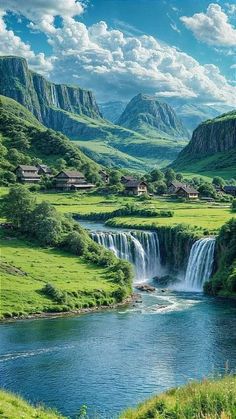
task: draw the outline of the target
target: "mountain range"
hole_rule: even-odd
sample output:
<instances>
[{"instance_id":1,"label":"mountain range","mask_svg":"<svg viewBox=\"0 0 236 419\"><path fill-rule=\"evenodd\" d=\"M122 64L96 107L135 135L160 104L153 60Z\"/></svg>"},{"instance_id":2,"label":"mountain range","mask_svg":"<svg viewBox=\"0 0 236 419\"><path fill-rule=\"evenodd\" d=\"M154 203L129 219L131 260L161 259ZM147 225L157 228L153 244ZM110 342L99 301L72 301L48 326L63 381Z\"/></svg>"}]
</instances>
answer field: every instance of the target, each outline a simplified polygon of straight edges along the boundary
<instances>
[{"instance_id":1,"label":"mountain range","mask_svg":"<svg viewBox=\"0 0 236 419\"><path fill-rule=\"evenodd\" d=\"M164 165L172 161L187 142L186 138L176 140L175 136L163 135L164 130L159 130L156 135L145 134L114 124L103 118L92 92L76 86L69 86L50 82L40 75L30 70L25 59L18 57L9 56L0 58L0 94L10 97L25 106L45 126L61 132L74 141L91 157L100 163L110 166L125 167L137 170L144 170L156 164Z\"/></svg>"}]
</instances>

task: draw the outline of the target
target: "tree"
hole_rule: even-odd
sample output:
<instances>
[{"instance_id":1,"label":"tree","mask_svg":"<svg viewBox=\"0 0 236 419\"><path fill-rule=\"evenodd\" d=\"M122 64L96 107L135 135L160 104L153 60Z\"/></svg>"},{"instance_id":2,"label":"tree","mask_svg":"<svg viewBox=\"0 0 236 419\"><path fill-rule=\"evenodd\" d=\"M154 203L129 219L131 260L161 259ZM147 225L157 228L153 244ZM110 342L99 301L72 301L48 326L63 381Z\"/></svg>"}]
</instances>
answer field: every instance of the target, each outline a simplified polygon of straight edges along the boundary
<instances>
[{"instance_id":1,"label":"tree","mask_svg":"<svg viewBox=\"0 0 236 419\"><path fill-rule=\"evenodd\" d=\"M236 212L236 200L235 198L232 202L232 206L231 207L233 212Z\"/></svg>"},{"instance_id":2,"label":"tree","mask_svg":"<svg viewBox=\"0 0 236 419\"><path fill-rule=\"evenodd\" d=\"M62 235L62 224L61 219L59 215L53 206L47 202L43 202L38 204L32 212L30 218L29 222L31 230L34 236L38 239L41 244L46 245L54 245L61 241Z\"/></svg>"},{"instance_id":3,"label":"tree","mask_svg":"<svg viewBox=\"0 0 236 419\"><path fill-rule=\"evenodd\" d=\"M174 170L170 168L166 170L165 174L165 178L168 185L173 181L176 179L176 175Z\"/></svg>"},{"instance_id":4,"label":"tree","mask_svg":"<svg viewBox=\"0 0 236 419\"><path fill-rule=\"evenodd\" d=\"M165 182L164 182L161 181L157 183L156 188L156 192L158 195L162 195L166 193L167 193L167 186Z\"/></svg>"},{"instance_id":5,"label":"tree","mask_svg":"<svg viewBox=\"0 0 236 419\"><path fill-rule=\"evenodd\" d=\"M24 231L27 231L29 217L34 209L35 205L35 199L25 186L19 185L20 186L15 186L11 188L8 194L2 200L2 211L7 220L11 222L13 226Z\"/></svg>"},{"instance_id":6,"label":"tree","mask_svg":"<svg viewBox=\"0 0 236 419\"><path fill-rule=\"evenodd\" d=\"M16 182L16 175L14 173L7 170L2 170L4 171L0 171L0 184L8 186L8 185Z\"/></svg>"},{"instance_id":7,"label":"tree","mask_svg":"<svg viewBox=\"0 0 236 419\"><path fill-rule=\"evenodd\" d=\"M73 253L80 256L83 255L83 254L87 247L86 239L84 235L76 231L72 231L74 232L69 233L66 239L65 243L67 248Z\"/></svg>"},{"instance_id":8,"label":"tree","mask_svg":"<svg viewBox=\"0 0 236 419\"><path fill-rule=\"evenodd\" d=\"M20 151L24 151L23 152L29 149L30 147L30 142L29 140L23 132L19 131L20 132L16 132L16 133L13 137L10 142L13 149L14 148L15 148Z\"/></svg>"},{"instance_id":9,"label":"tree","mask_svg":"<svg viewBox=\"0 0 236 419\"><path fill-rule=\"evenodd\" d=\"M215 189L212 184L208 183L204 183L199 186L198 190L201 196L212 197L212 198L216 198L216 193Z\"/></svg>"},{"instance_id":10,"label":"tree","mask_svg":"<svg viewBox=\"0 0 236 419\"><path fill-rule=\"evenodd\" d=\"M66 167L66 161L62 158L60 158L56 160L55 165L59 172L60 171L61 171L65 169Z\"/></svg>"},{"instance_id":11,"label":"tree","mask_svg":"<svg viewBox=\"0 0 236 419\"><path fill-rule=\"evenodd\" d=\"M161 173L161 170L157 169L153 169L150 174L151 178L152 183L153 182L158 181L160 181L164 179L164 175L162 171Z\"/></svg>"},{"instance_id":12,"label":"tree","mask_svg":"<svg viewBox=\"0 0 236 419\"><path fill-rule=\"evenodd\" d=\"M110 173L110 185L113 186L111 185L116 185L120 183L120 175L118 171L114 170L113 169Z\"/></svg>"},{"instance_id":13,"label":"tree","mask_svg":"<svg viewBox=\"0 0 236 419\"><path fill-rule=\"evenodd\" d=\"M176 176L176 181L177 179L180 183L181 182L183 181L183 177L182 173L177 173Z\"/></svg>"},{"instance_id":14,"label":"tree","mask_svg":"<svg viewBox=\"0 0 236 419\"><path fill-rule=\"evenodd\" d=\"M225 183L224 179L218 176L217 176L213 178L212 183L214 186L220 187L222 188L225 184Z\"/></svg>"},{"instance_id":15,"label":"tree","mask_svg":"<svg viewBox=\"0 0 236 419\"><path fill-rule=\"evenodd\" d=\"M30 164L31 162L31 158L20 152L15 148L10 148L8 152L8 158L11 163L16 166L20 164Z\"/></svg>"}]
</instances>

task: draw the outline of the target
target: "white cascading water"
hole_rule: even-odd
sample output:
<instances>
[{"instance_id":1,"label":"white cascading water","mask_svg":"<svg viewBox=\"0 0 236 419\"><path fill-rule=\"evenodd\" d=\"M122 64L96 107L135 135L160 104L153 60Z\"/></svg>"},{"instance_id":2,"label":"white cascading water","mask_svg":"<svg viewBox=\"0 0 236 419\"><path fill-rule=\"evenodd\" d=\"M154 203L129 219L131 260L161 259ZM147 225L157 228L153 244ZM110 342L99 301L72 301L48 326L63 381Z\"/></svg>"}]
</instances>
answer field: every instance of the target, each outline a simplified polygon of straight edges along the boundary
<instances>
[{"instance_id":1,"label":"white cascading water","mask_svg":"<svg viewBox=\"0 0 236 419\"><path fill-rule=\"evenodd\" d=\"M159 274L161 269L160 249L158 236L156 232L139 231L133 232L106 232L94 232L90 234L93 240L114 252L117 257L127 260L133 264L135 268L135 281L143 281L147 279L150 279Z\"/></svg>"},{"instance_id":2,"label":"white cascading water","mask_svg":"<svg viewBox=\"0 0 236 419\"><path fill-rule=\"evenodd\" d=\"M215 238L206 237L208 238L198 239L193 245L191 249L186 272L184 281L181 285L181 289L188 291L195 291L199 292L203 290L203 286L205 282L209 279L212 273L213 264L214 260Z\"/></svg>"}]
</instances>

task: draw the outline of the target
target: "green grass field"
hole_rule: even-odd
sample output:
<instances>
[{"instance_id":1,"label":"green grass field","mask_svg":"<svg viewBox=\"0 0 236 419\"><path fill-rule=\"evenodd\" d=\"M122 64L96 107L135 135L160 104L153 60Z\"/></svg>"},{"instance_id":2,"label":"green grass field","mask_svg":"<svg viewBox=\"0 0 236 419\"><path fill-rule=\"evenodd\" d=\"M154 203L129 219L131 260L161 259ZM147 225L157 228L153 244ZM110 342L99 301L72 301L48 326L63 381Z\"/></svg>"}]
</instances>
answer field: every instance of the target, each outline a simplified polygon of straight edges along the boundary
<instances>
[{"instance_id":1,"label":"green grass field","mask_svg":"<svg viewBox=\"0 0 236 419\"><path fill-rule=\"evenodd\" d=\"M106 269L91 265L83 261L83 259L66 253L62 251L48 248L41 248L31 242L8 236L5 234L0 237L1 257L0 269L1 281L1 302L0 317L6 316L7 313L16 315L23 314L37 313L47 311L61 311L63 308L51 299L42 294L40 290L48 283L52 284L61 291L72 292L79 294L71 299L72 304L77 304L77 308L83 307L86 303L90 304L93 297L93 293L97 290L101 290L104 294L112 292L115 288L115 284L111 282L107 279L107 273ZM82 294L85 290L86 294Z\"/></svg>"},{"instance_id":2,"label":"green grass field","mask_svg":"<svg viewBox=\"0 0 236 419\"><path fill-rule=\"evenodd\" d=\"M4 391L0 391L0 417L4 419L62 419L66 419L59 414L49 409L47 409L41 406L34 407L28 403L20 397L11 393Z\"/></svg>"},{"instance_id":3,"label":"green grass field","mask_svg":"<svg viewBox=\"0 0 236 419\"><path fill-rule=\"evenodd\" d=\"M157 226L162 225L175 225L180 223L184 223L201 228L215 231L231 218L236 215L231 212L230 203L210 203L198 201L194 202L180 202L165 198L154 198L149 201L140 201L134 197L113 196L109 197L89 194L65 193L44 193L36 193L38 203L45 200L56 206L57 210L63 213L80 214L87 214L93 212L110 212L128 203L135 202L142 208L160 209L171 210L175 212L173 218L153 218L131 217L116 218L117 225L120 223L128 225L132 224L136 226L148 225L153 223ZM1 187L0 190L0 196L6 194L9 189Z\"/></svg>"},{"instance_id":4,"label":"green grass field","mask_svg":"<svg viewBox=\"0 0 236 419\"><path fill-rule=\"evenodd\" d=\"M186 386L170 390L158 396L152 398L141 404L135 409L129 409L120 416L120 419L168 419L166 418L178 419L235 419L236 411L236 376L229 376L219 380L205 380L200 383L191 383Z\"/></svg>"}]
</instances>

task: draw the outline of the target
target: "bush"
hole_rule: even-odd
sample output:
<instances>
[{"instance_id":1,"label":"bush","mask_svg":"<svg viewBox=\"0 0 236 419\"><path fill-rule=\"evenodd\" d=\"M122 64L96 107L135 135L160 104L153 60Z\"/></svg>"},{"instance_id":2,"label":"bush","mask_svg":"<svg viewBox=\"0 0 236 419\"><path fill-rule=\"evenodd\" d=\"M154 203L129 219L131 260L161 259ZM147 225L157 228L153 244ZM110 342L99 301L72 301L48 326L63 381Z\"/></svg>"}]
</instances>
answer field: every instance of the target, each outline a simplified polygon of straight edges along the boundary
<instances>
[{"instance_id":1,"label":"bush","mask_svg":"<svg viewBox=\"0 0 236 419\"><path fill-rule=\"evenodd\" d=\"M67 295L66 292L63 292L55 287L54 285L48 283L41 289L42 293L50 298L54 301L60 304L62 304L66 303L67 299Z\"/></svg>"},{"instance_id":2,"label":"bush","mask_svg":"<svg viewBox=\"0 0 236 419\"><path fill-rule=\"evenodd\" d=\"M74 254L79 256L83 255L87 248L86 237L85 239L84 235L76 231L73 231L66 236L65 240L64 245L66 248L67 249Z\"/></svg>"}]
</instances>

